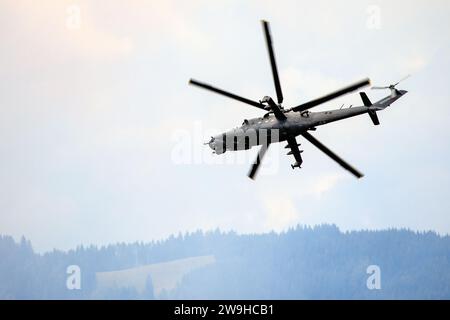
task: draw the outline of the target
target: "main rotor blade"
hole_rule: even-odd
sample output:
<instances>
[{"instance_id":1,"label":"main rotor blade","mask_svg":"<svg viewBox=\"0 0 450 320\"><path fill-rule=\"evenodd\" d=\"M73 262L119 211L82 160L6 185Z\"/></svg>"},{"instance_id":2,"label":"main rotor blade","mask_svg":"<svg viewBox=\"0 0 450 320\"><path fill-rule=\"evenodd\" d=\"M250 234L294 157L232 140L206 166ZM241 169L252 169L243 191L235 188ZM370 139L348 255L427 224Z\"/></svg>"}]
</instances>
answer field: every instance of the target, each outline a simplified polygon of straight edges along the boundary
<instances>
[{"instance_id":1,"label":"main rotor blade","mask_svg":"<svg viewBox=\"0 0 450 320\"><path fill-rule=\"evenodd\" d=\"M271 37L269 24L266 20L262 20L263 27L266 41L266 44L268 49L271 66L273 77L275 87L277 96L277 101L280 105L283 101L283 96L280 82L276 64L273 48Z\"/></svg>"},{"instance_id":2,"label":"main rotor blade","mask_svg":"<svg viewBox=\"0 0 450 320\"><path fill-rule=\"evenodd\" d=\"M261 109L266 110L264 105L258 102L242 97L232 93L228 92L205 83L202 83L193 79L189 79L189 84L197 86L217 93L239 101L256 107Z\"/></svg>"},{"instance_id":3,"label":"main rotor blade","mask_svg":"<svg viewBox=\"0 0 450 320\"><path fill-rule=\"evenodd\" d=\"M293 111L303 111L324 103L331 100L353 91L357 90L370 84L370 79L366 78L355 83L333 92L321 97L302 104L296 107L292 108Z\"/></svg>"},{"instance_id":4,"label":"main rotor blade","mask_svg":"<svg viewBox=\"0 0 450 320\"><path fill-rule=\"evenodd\" d=\"M256 176L258 170L264 156L269 146L269 144L263 144L258 152L258 153L257 157L250 170L248 174L248 177L254 180Z\"/></svg>"},{"instance_id":5,"label":"main rotor blade","mask_svg":"<svg viewBox=\"0 0 450 320\"><path fill-rule=\"evenodd\" d=\"M350 172L358 178L364 177L362 173L361 173L334 153L309 133L308 132L304 132L305 133L302 133L303 137L305 138L319 149L330 157L334 160L344 168Z\"/></svg>"}]
</instances>

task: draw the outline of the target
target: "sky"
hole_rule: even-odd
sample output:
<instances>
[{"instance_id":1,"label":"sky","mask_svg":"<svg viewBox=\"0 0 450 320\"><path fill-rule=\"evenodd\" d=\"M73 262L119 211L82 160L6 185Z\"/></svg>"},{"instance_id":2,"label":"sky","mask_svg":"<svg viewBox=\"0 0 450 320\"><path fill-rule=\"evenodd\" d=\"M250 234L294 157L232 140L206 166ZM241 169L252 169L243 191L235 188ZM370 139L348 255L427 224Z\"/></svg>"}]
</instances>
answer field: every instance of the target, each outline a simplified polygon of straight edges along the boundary
<instances>
[{"instance_id":1,"label":"sky","mask_svg":"<svg viewBox=\"0 0 450 320\"><path fill-rule=\"evenodd\" d=\"M173 1L61 0L47 1L3 0L0 4L0 220L0 233L30 239L37 251L72 248L80 244L102 244L161 239L180 232L220 229L243 233L280 232L298 224L307 225L333 223L343 230L402 228L450 233L450 110L449 106L450 6L449 1ZM268 56L262 32L261 19L270 21L273 41L286 107L294 106L368 76L374 85L388 85L408 74L413 75L398 86L409 92L389 108L379 113L381 125L374 127L367 114L321 127L313 135L365 174L363 179L357 180L309 143L298 138L304 150L302 169L291 170L292 156L286 156L283 145L270 148L255 182L245 176L258 149L215 156L204 143L211 136L240 125L244 119L261 116L261 110L188 85L191 77L255 100L267 95L275 96ZM322 110L362 104L355 92L314 109ZM389 93L365 88L371 100L377 100Z\"/></svg>"}]
</instances>

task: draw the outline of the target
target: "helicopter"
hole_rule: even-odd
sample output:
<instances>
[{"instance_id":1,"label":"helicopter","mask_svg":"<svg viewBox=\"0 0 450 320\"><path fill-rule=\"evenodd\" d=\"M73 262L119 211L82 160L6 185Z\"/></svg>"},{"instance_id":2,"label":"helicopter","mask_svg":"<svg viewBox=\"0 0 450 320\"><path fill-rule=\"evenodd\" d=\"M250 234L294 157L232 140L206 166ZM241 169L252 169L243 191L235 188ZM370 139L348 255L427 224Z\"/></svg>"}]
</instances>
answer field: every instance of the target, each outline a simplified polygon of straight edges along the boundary
<instances>
[{"instance_id":1,"label":"helicopter","mask_svg":"<svg viewBox=\"0 0 450 320\"><path fill-rule=\"evenodd\" d=\"M374 125L380 125L377 112L383 110L405 94L407 90L399 90L395 87L402 81L409 77L409 75L397 82L388 86L372 87L372 89L390 89L390 94L378 101L372 103L365 92L359 92L363 105L359 106L316 112L309 111L310 109L344 95L370 85L370 79L366 78L323 96L287 109L283 105L283 96L274 53L269 23L262 19L262 24L268 52L276 95L276 103L271 96L265 96L257 102L193 79L189 79L189 84L214 92L263 110L265 113L262 117L244 120L242 126L212 137L206 144L217 154L222 154L229 151L247 150L255 146L261 145L257 156L248 173L249 178L254 179L264 156L270 144L287 141L286 149L290 149L287 154L294 156L295 162L291 165L292 169L300 168L303 161L299 147L296 137L301 136L307 140L357 178L362 178L363 174L341 158L313 136L309 131L315 131L318 126L360 115L367 113Z\"/></svg>"}]
</instances>

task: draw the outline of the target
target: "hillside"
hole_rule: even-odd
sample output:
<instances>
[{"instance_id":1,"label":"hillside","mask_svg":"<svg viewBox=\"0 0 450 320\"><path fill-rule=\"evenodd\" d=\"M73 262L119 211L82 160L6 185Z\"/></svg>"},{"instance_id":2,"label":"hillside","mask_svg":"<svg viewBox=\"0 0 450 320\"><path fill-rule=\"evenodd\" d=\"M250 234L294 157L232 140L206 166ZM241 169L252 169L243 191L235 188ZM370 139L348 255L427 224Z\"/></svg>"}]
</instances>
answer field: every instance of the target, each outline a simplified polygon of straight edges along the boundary
<instances>
[{"instance_id":1,"label":"hillside","mask_svg":"<svg viewBox=\"0 0 450 320\"><path fill-rule=\"evenodd\" d=\"M54 251L41 255L34 253L30 242L23 238L18 244L9 236L0 236L0 299L87 299L96 298L119 299L125 298L138 299L158 298L217 299L345 299L450 299L450 236L438 236L435 232L418 233L406 230L361 231L344 233L331 224L312 228L300 226L280 234L242 235L217 231L205 233L199 232L182 235L151 243L116 244L103 247L79 247L68 252ZM81 271L81 290L68 290L66 284L68 276L67 272L68 265L78 265ZM369 266L379 267L379 289L368 289L368 282L374 279Z\"/></svg>"}]
</instances>

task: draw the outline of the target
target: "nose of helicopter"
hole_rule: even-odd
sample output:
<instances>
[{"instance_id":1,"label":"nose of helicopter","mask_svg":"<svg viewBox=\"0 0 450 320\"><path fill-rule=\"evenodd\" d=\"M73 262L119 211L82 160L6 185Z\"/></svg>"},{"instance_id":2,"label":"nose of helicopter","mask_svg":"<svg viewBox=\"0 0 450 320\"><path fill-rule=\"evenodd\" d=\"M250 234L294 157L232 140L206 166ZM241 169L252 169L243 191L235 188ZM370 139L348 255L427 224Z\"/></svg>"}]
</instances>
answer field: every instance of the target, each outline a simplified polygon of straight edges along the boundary
<instances>
[{"instance_id":1,"label":"nose of helicopter","mask_svg":"<svg viewBox=\"0 0 450 320\"><path fill-rule=\"evenodd\" d=\"M207 144L212 150L215 150L215 138L213 137L211 137L210 141L206 142L205 145Z\"/></svg>"},{"instance_id":2,"label":"nose of helicopter","mask_svg":"<svg viewBox=\"0 0 450 320\"><path fill-rule=\"evenodd\" d=\"M226 150L224 141L223 136L218 135L218 136L211 137L210 141L206 142L205 145L207 144L214 152L212 153L220 154L224 153Z\"/></svg>"}]
</instances>

